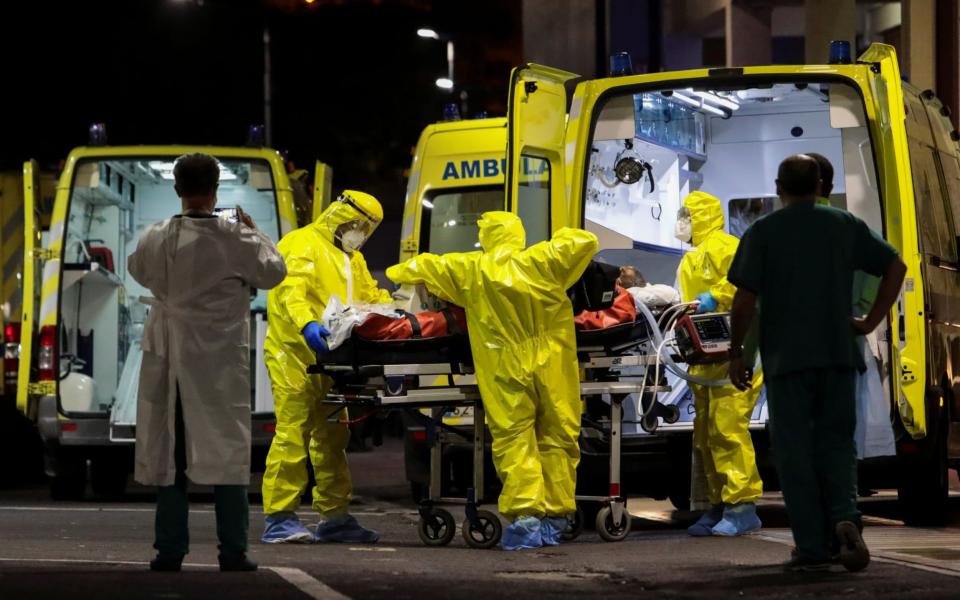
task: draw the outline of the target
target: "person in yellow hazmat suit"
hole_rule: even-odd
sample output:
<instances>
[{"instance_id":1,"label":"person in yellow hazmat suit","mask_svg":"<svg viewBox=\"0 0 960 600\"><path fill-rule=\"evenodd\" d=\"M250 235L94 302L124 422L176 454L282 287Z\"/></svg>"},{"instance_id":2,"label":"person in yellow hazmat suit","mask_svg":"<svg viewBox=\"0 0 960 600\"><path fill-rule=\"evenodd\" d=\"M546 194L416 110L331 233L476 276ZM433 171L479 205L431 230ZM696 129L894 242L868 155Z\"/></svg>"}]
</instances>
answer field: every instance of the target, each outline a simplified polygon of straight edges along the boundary
<instances>
[{"instance_id":1,"label":"person in yellow hazmat suit","mask_svg":"<svg viewBox=\"0 0 960 600\"><path fill-rule=\"evenodd\" d=\"M693 536L737 536L759 529L762 524L756 513L755 502L762 494L762 482L756 464L754 448L748 428L753 410L762 388L762 377L758 374L749 390L740 393L733 385L714 387L691 384L696 414L694 426L694 447L700 451L707 483L707 493L711 506L687 532ZM676 238L693 245L693 249L684 255L679 268L680 291L684 302L699 301L697 313L729 311L736 288L725 278L738 246L738 239L724 232L724 217L720 199L701 191L694 191L686 197L678 215L675 231ZM690 366L689 373L700 378L718 380L727 379L727 363Z\"/></svg>"},{"instance_id":2,"label":"person in yellow hazmat suit","mask_svg":"<svg viewBox=\"0 0 960 600\"><path fill-rule=\"evenodd\" d=\"M423 254L386 270L388 278L400 284L422 284L442 299L465 308L477 380L493 441L493 459L504 488L499 499L500 514L512 521L503 534L502 547L509 550L559 544L561 534L567 526L567 516L577 510L574 499L578 461L581 407L573 309L566 290L576 282L597 250L597 238L587 231L566 228L557 231L552 239L526 248L525 232L518 216L505 212L485 212L478 222L481 251L441 255Z\"/></svg>"},{"instance_id":3,"label":"person in yellow hazmat suit","mask_svg":"<svg viewBox=\"0 0 960 600\"><path fill-rule=\"evenodd\" d=\"M267 295L269 327L265 343L265 359L271 380L277 422L275 435L267 457L262 489L266 525L261 540L265 543L352 542L371 543L379 539L376 532L362 528L348 512L352 491L352 484L345 451L350 436L348 426L328 421L329 411L321 403L331 384L330 378L307 374L307 368L316 362L316 354L328 351L324 337L329 334L319 323L326 305L333 294L346 304L392 302L389 292L378 288L359 250L382 220L382 207L374 197L366 193L347 190L326 208L314 222L285 236L277 246L288 267L287 278ZM296 516L300 498L308 483L307 464L308 451L317 484L313 492L313 509L319 513L321 520L315 532L311 532Z\"/></svg>"}]
</instances>

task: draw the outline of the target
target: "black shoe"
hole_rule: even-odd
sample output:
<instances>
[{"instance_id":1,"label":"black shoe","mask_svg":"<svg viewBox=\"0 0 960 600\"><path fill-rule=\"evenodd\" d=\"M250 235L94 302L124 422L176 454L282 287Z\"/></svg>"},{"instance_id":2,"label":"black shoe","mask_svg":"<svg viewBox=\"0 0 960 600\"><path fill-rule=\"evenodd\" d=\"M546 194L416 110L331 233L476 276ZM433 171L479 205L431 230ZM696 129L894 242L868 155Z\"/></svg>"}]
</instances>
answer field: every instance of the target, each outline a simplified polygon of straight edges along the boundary
<instances>
[{"instance_id":1,"label":"black shoe","mask_svg":"<svg viewBox=\"0 0 960 600\"><path fill-rule=\"evenodd\" d=\"M840 556L840 561L847 570L853 572L861 571L869 565L870 559L870 553L864 542L860 531L857 525L850 521L842 521L836 525L835 534L839 546Z\"/></svg>"},{"instance_id":2,"label":"black shoe","mask_svg":"<svg viewBox=\"0 0 960 600\"><path fill-rule=\"evenodd\" d=\"M245 554L223 557L219 557L220 572L250 572L258 570L258 564L248 559Z\"/></svg>"},{"instance_id":3,"label":"black shoe","mask_svg":"<svg viewBox=\"0 0 960 600\"><path fill-rule=\"evenodd\" d=\"M812 559L799 556L796 549L792 549L791 558L782 565L785 571L792 572L820 572L829 571L832 564L837 564L837 561L829 559Z\"/></svg>"},{"instance_id":4,"label":"black shoe","mask_svg":"<svg viewBox=\"0 0 960 600\"><path fill-rule=\"evenodd\" d=\"M150 570L157 572L177 572L181 571L183 556L175 556L158 554L157 557L150 562Z\"/></svg>"}]
</instances>

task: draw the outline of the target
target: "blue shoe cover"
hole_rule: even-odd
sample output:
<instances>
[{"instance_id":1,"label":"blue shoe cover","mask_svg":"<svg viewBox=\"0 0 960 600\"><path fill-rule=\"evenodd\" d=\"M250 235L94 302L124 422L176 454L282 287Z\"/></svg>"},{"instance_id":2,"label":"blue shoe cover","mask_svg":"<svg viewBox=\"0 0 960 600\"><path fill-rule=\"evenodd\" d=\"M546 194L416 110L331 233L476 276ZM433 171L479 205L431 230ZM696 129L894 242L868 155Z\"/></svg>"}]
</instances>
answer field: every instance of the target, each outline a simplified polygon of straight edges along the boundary
<instances>
[{"instance_id":1,"label":"blue shoe cover","mask_svg":"<svg viewBox=\"0 0 960 600\"><path fill-rule=\"evenodd\" d=\"M542 545L547 546L559 546L562 540L562 535L570 525L568 519L564 517L547 517L541 520L541 526L540 530L541 534Z\"/></svg>"},{"instance_id":2,"label":"blue shoe cover","mask_svg":"<svg viewBox=\"0 0 960 600\"><path fill-rule=\"evenodd\" d=\"M710 509L704 512L696 523L687 528L688 535L695 537L705 537L713 535L713 527L717 525L723 517L723 504L712 505Z\"/></svg>"},{"instance_id":3,"label":"blue shoe cover","mask_svg":"<svg viewBox=\"0 0 960 600\"><path fill-rule=\"evenodd\" d=\"M289 511L266 516L264 531L260 542L269 544L286 543L313 543L314 539L312 532L301 522L295 513Z\"/></svg>"},{"instance_id":4,"label":"blue shoe cover","mask_svg":"<svg viewBox=\"0 0 960 600\"><path fill-rule=\"evenodd\" d=\"M722 520L712 529L713 535L730 537L744 535L758 530L762 527L762 523L756 513L756 508L754 503L739 503L741 504L728 505L725 507Z\"/></svg>"},{"instance_id":5,"label":"blue shoe cover","mask_svg":"<svg viewBox=\"0 0 960 600\"><path fill-rule=\"evenodd\" d=\"M501 546L505 550L533 549L542 547L543 543L541 535L541 520L535 517L521 517L508 526L504 530L501 541Z\"/></svg>"},{"instance_id":6,"label":"blue shoe cover","mask_svg":"<svg viewBox=\"0 0 960 600\"><path fill-rule=\"evenodd\" d=\"M379 538L379 534L375 531L363 528L352 515L342 515L322 521L317 525L315 539L318 542L370 543L376 542Z\"/></svg>"}]
</instances>

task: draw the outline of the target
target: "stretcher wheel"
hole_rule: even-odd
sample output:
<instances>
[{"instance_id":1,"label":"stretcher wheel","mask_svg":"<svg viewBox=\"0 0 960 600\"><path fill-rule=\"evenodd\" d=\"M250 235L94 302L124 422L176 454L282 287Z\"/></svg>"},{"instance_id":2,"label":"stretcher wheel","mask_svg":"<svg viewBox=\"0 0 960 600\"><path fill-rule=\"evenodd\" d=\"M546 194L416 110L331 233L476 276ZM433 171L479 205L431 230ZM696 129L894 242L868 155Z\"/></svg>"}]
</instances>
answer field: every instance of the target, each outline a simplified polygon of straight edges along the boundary
<instances>
[{"instance_id":1,"label":"stretcher wheel","mask_svg":"<svg viewBox=\"0 0 960 600\"><path fill-rule=\"evenodd\" d=\"M619 523L615 525L611 507L605 506L597 513L596 524L596 530L602 539L609 542L621 541L626 538L631 529L631 517L625 506Z\"/></svg>"},{"instance_id":2,"label":"stretcher wheel","mask_svg":"<svg viewBox=\"0 0 960 600\"><path fill-rule=\"evenodd\" d=\"M432 546L444 546L450 543L455 535L456 531L456 525L453 516L449 511L439 508L435 508L430 511L427 516L421 516L418 527L418 534L420 539L425 545Z\"/></svg>"},{"instance_id":3,"label":"stretcher wheel","mask_svg":"<svg viewBox=\"0 0 960 600\"><path fill-rule=\"evenodd\" d=\"M561 536L564 541L571 541L577 538L583 531L585 523L585 516L582 508L578 505L572 519L570 519L567 529L563 532Z\"/></svg>"},{"instance_id":4,"label":"stretcher wheel","mask_svg":"<svg viewBox=\"0 0 960 600\"><path fill-rule=\"evenodd\" d=\"M663 406L662 417L665 423L670 424L674 424L679 420L680 416L680 410L678 406L674 405Z\"/></svg>"},{"instance_id":5,"label":"stretcher wheel","mask_svg":"<svg viewBox=\"0 0 960 600\"><path fill-rule=\"evenodd\" d=\"M645 432L650 433L655 433L659 426L659 419L655 412L656 411L652 411L646 415L642 417L641 422L641 427Z\"/></svg>"},{"instance_id":6,"label":"stretcher wheel","mask_svg":"<svg viewBox=\"0 0 960 600\"><path fill-rule=\"evenodd\" d=\"M475 526L469 518L465 519L462 528L462 534L464 539L468 546L479 549L488 549L497 545L500 541L502 534L502 525L497 515L488 510L477 510L477 522Z\"/></svg>"}]
</instances>

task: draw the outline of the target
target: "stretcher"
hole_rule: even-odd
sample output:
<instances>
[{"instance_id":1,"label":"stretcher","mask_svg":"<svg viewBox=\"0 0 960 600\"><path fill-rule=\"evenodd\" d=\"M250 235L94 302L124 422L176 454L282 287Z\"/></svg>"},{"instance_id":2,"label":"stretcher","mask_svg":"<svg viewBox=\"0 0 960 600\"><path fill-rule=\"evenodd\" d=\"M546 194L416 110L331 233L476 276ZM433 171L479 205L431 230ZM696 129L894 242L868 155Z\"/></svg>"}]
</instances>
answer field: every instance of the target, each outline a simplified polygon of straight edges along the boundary
<instances>
[{"instance_id":1,"label":"stretcher","mask_svg":"<svg viewBox=\"0 0 960 600\"><path fill-rule=\"evenodd\" d=\"M461 529L466 544L476 548L490 548L498 544L503 530L497 514L480 508L484 502L484 459L487 442L484 410L476 384L463 382L461 376L474 374L467 335L454 335L438 338L374 341L354 337L335 350L320 357L308 371L329 376L334 381L324 403L335 407L334 414L350 409L371 412L387 409L402 409L424 424L430 455L430 473L427 497L420 503L418 535L424 544L438 546L449 544L457 532L453 515L440 504L464 504L466 517ZM641 427L654 432L661 417L670 424L680 417L676 407L659 404L657 394L670 391L659 372L640 380L623 380L618 370L656 364L656 355L651 345L649 326L639 321L599 330L577 332L578 358L583 375L580 386L581 396L607 395L610 399L609 423L585 423L610 437L609 488L606 495L577 496L578 502L598 502L603 505L597 516L597 531L605 541L620 541L630 532L630 516L621 490L620 455L623 402L631 395L641 395ZM441 488L443 444L453 436L466 439L472 447L473 483L464 497L444 497ZM457 407L473 408L473 427L469 434L443 423L443 414ZM574 539L583 529L583 512L579 509L564 537ZM446 377L445 385L419 386L420 377Z\"/></svg>"}]
</instances>

